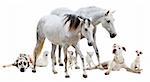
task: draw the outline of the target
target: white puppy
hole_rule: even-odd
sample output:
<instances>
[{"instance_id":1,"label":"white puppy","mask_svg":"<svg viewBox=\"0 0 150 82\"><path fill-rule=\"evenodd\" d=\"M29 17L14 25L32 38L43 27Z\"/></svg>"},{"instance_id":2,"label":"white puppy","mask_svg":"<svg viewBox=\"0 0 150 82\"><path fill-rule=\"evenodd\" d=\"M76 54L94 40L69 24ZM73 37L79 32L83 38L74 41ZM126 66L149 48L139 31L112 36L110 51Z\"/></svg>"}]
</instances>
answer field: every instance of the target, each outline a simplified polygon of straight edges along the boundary
<instances>
[{"instance_id":1,"label":"white puppy","mask_svg":"<svg viewBox=\"0 0 150 82\"><path fill-rule=\"evenodd\" d=\"M72 69L72 67L75 63L75 57L73 55L73 51L68 51L69 57L68 55L68 60L69 66L67 67Z\"/></svg>"},{"instance_id":2,"label":"white puppy","mask_svg":"<svg viewBox=\"0 0 150 82\"><path fill-rule=\"evenodd\" d=\"M48 51L44 51L43 54L43 56L37 59L36 66L41 67L46 67L48 64L48 56L49 52Z\"/></svg>"},{"instance_id":3,"label":"white puppy","mask_svg":"<svg viewBox=\"0 0 150 82\"><path fill-rule=\"evenodd\" d=\"M143 54L142 52L137 50L136 53L137 54L136 58L131 65L131 69L134 71L138 71L140 73L142 69L140 67L140 55Z\"/></svg>"},{"instance_id":4,"label":"white puppy","mask_svg":"<svg viewBox=\"0 0 150 82\"><path fill-rule=\"evenodd\" d=\"M123 55L123 51L126 51L125 47L121 47L120 45L114 44L113 47L113 49L112 53L114 54L114 58L113 59L108 65L108 71L105 72L105 75L109 75L112 70L114 71L118 71L122 68L129 69L131 68L128 68L124 61Z\"/></svg>"},{"instance_id":5,"label":"white puppy","mask_svg":"<svg viewBox=\"0 0 150 82\"><path fill-rule=\"evenodd\" d=\"M93 64L95 68L95 65L92 59L92 57L94 53L95 52L87 52L86 58L85 58L88 66L89 66L90 69L92 66ZM91 66L91 64L92 64L92 65Z\"/></svg>"}]
</instances>

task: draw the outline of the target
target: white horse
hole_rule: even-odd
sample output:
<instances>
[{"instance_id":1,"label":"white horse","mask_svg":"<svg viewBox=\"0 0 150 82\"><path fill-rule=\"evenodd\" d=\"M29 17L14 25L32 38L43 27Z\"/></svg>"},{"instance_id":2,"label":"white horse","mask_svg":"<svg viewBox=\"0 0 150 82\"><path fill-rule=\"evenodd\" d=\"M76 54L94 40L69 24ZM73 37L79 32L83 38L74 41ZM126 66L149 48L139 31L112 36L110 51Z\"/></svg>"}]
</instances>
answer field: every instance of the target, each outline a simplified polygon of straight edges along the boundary
<instances>
[{"instance_id":1,"label":"white horse","mask_svg":"<svg viewBox=\"0 0 150 82\"><path fill-rule=\"evenodd\" d=\"M35 70L36 65L36 61L38 57L39 56L44 43L45 38L47 38L52 44L51 56L52 62L52 70L55 75L58 72L55 69L56 60L55 53L54 53L56 49L56 45L62 45L64 51L65 73L66 73L65 77L68 78L70 77L68 73L67 66L67 49L70 45L74 47L80 56L81 60L82 60L83 70L83 77L86 78L87 76L85 69L84 60L84 58L82 54L77 45L78 41L80 40L81 34L88 39L88 43L92 44L94 41L92 36L94 28L94 27L89 19L85 18L82 18L78 16L70 14L65 14L67 15L63 16L49 15L42 18L40 20L37 27L37 41L36 46L34 50L34 67L32 71L32 72L36 72L36 68Z\"/></svg>"},{"instance_id":2,"label":"white horse","mask_svg":"<svg viewBox=\"0 0 150 82\"><path fill-rule=\"evenodd\" d=\"M92 6L88 7L86 7L78 9L76 12L66 8L58 8L52 11L51 14L54 14L59 16L69 13L74 13L80 16L86 17L87 18L91 18L92 20L92 24L93 22L94 27L97 27L95 26L101 23L104 28L109 32L111 38L114 38L117 34L114 27L114 23L112 22L114 22L113 13L116 11L112 11L112 12L108 10L103 9L98 7ZM95 36L96 32L96 28L94 28L93 32L94 42L93 47L96 53L98 62L98 65L100 65L99 54L99 53L95 40L96 42L96 38ZM60 66L62 66L63 65L61 61L61 46L59 46L59 59L58 61ZM80 68L77 66L77 61L76 64L76 68ZM76 60L77 58L77 52L76 54Z\"/></svg>"}]
</instances>

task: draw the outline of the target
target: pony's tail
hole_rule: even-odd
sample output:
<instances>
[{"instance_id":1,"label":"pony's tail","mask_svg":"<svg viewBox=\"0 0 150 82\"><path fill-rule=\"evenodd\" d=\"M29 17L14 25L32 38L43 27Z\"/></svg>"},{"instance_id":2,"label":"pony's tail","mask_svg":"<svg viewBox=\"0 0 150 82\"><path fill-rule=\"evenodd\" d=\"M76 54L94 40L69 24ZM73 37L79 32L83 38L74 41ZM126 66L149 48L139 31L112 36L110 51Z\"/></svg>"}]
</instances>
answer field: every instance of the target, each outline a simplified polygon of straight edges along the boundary
<instances>
[{"instance_id":1,"label":"pony's tail","mask_svg":"<svg viewBox=\"0 0 150 82\"><path fill-rule=\"evenodd\" d=\"M42 33L42 29L44 22L45 21L40 20L37 26L36 35L37 40L38 42L41 38L45 38L45 36L43 32Z\"/></svg>"}]
</instances>

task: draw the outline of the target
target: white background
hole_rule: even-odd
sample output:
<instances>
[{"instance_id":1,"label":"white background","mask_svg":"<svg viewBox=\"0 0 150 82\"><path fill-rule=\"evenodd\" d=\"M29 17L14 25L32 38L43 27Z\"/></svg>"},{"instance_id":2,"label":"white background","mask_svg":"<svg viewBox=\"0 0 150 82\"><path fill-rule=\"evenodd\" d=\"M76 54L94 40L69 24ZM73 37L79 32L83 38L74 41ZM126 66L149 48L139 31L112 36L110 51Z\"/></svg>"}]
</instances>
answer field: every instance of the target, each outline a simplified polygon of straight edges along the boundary
<instances>
[{"instance_id":1,"label":"white background","mask_svg":"<svg viewBox=\"0 0 150 82\"><path fill-rule=\"evenodd\" d=\"M112 46L114 43L118 43L126 47L127 51L124 56L126 62L129 67L131 63L135 58L136 54L135 55L135 50L142 50L144 54L141 57L141 68L143 68L143 72L140 74L135 74L127 72L124 70L117 72L112 72L109 76L105 76L104 73L106 71L96 70L87 71L88 76L87 80L82 77L82 70L74 70L76 69L70 70L69 68L69 73L71 77L68 79L65 78L64 67L57 67L58 74L54 75L51 70L51 61L49 55L49 63L48 67L42 68L37 68L37 73L33 74L29 68L25 73L21 73L16 67L4 68L0 67L0 82L9 82L11 81L16 82L23 81L21 82L34 81L40 82L43 81L48 81L57 82L64 81L68 82L73 81L94 81L92 82L98 81L109 82L116 81L133 82L150 81L149 76L150 71L149 70L149 59L150 55L148 51L149 47L149 27L150 29L149 22L149 8L148 0L91 0L2 0L0 2L0 66L14 62L17 57L20 53L24 53L32 55L36 42L36 27L38 22L41 17L50 13L53 9L61 7L65 7L69 8L73 10L77 10L79 8L89 6L97 6L105 9L116 10L114 14L115 21L114 23L118 36L113 39L110 38L108 32L103 28L99 24L98 27L96 36L97 38L97 43L101 58L100 57L101 61L109 60L113 58L112 50ZM81 43L81 49L83 54L86 55L86 51L93 51L93 49L87 46L87 41L84 39L80 41ZM42 52L46 50L50 51L51 47L50 43L46 39L45 45ZM97 63L95 55L93 58L95 63ZM81 61L78 57L79 63L80 68L81 66ZM58 57L57 52L56 55Z\"/></svg>"}]
</instances>

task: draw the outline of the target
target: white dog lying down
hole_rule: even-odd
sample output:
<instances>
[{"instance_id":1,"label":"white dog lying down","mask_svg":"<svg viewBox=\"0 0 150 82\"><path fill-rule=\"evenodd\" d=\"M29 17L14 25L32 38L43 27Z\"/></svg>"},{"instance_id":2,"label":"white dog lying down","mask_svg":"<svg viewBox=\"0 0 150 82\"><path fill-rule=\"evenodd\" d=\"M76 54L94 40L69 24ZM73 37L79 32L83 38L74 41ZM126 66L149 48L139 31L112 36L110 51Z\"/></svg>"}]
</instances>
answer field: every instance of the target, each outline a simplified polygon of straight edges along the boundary
<instances>
[{"instance_id":1,"label":"white dog lying down","mask_svg":"<svg viewBox=\"0 0 150 82\"><path fill-rule=\"evenodd\" d=\"M43 54L43 56L38 58L36 64L36 66L41 67L46 67L48 64L48 56L49 52L48 51L44 51Z\"/></svg>"},{"instance_id":2,"label":"white dog lying down","mask_svg":"<svg viewBox=\"0 0 150 82\"><path fill-rule=\"evenodd\" d=\"M94 53L95 52L87 52L86 58L85 58L87 63L87 67L88 65L90 69L93 64L95 68L95 66L96 66L93 61L92 58L92 57ZM92 65L91 66L91 64L92 64Z\"/></svg>"},{"instance_id":3,"label":"white dog lying down","mask_svg":"<svg viewBox=\"0 0 150 82\"><path fill-rule=\"evenodd\" d=\"M32 68L33 67L31 57L28 55L24 54L20 54L19 57L18 56L14 63L7 65L3 65L3 68L7 67L16 66L20 71L21 72L25 72L27 68L28 69L30 66Z\"/></svg>"},{"instance_id":4,"label":"white dog lying down","mask_svg":"<svg viewBox=\"0 0 150 82\"><path fill-rule=\"evenodd\" d=\"M125 47L121 47L120 45L114 44L113 47L113 51L112 52L114 55L114 57L112 61L108 62L108 68L108 71L105 72L105 75L109 75L112 70L114 71L118 71L122 68L129 69L131 68L128 68L124 61L123 55L123 51L126 51ZM106 62L101 64L104 66L104 67L105 68L106 68L105 66L106 66Z\"/></svg>"},{"instance_id":5,"label":"white dog lying down","mask_svg":"<svg viewBox=\"0 0 150 82\"><path fill-rule=\"evenodd\" d=\"M131 69L134 71L138 71L140 74L142 69L140 67L140 55L143 54L141 51L136 50L137 57L136 58L131 65Z\"/></svg>"},{"instance_id":6,"label":"white dog lying down","mask_svg":"<svg viewBox=\"0 0 150 82\"><path fill-rule=\"evenodd\" d=\"M74 54L73 56L73 51L68 51L68 60L69 66L67 67L72 69L72 67L75 63L76 60Z\"/></svg>"}]
</instances>

